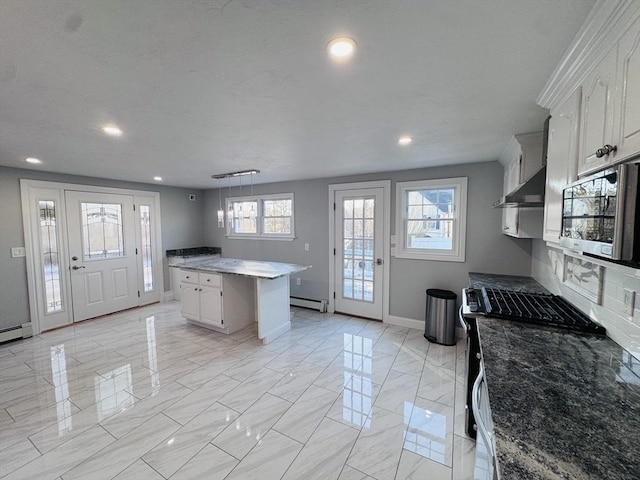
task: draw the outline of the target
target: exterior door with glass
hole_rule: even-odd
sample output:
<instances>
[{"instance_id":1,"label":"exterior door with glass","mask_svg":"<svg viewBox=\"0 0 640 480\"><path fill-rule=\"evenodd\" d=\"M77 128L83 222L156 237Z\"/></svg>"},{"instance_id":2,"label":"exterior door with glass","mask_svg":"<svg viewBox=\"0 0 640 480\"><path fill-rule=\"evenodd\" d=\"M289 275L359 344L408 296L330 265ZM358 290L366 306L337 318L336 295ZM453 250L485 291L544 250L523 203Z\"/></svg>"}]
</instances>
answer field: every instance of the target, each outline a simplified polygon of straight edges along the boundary
<instances>
[{"instance_id":1,"label":"exterior door with glass","mask_svg":"<svg viewBox=\"0 0 640 480\"><path fill-rule=\"evenodd\" d=\"M335 269L336 275L335 310L343 313L381 320L383 316L383 208L384 188L366 188L335 191Z\"/></svg>"},{"instance_id":2,"label":"exterior door with glass","mask_svg":"<svg viewBox=\"0 0 640 480\"><path fill-rule=\"evenodd\" d=\"M71 282L71 290L75 322L134 307L139 304L137 281L138 274L136 252L134 198L129 195L67 191L65 195L68 224L68 236Z\"/></svg>"}]
</instances>

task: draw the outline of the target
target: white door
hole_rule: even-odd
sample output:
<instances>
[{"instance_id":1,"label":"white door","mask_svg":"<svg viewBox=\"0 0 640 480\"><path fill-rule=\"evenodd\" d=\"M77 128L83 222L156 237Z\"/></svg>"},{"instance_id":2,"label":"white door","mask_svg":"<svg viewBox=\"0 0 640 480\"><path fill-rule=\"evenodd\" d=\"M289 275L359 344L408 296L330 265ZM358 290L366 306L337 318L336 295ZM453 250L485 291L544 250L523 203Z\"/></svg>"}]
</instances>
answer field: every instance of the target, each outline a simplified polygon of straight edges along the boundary
<instances>
[{"instance_id":1,"label":"white door","mask_svg":"<svg viewBox=\"0 0 640 480\"><path fill-rule=\"evenodd\" d=\"M366 188L354 190L341 190L335 192L335 273L335 310L343 313L381 320L383 316L383 209L384 188Z\"/></svg>"},{"instance_id":2,"label":"white door","mask_svg":"<svg viewBox=\"0 0 640 480\"><path fill-rule=\"evenodd\" d=\"M71 287L74 321L79 321L134 307L139 304L137 282L137 269L135 233L134 201L133 196L126 195L71 191L66 191L65 196L68 225L68 237L71 278Z\"/></svg>"}]
</instances>

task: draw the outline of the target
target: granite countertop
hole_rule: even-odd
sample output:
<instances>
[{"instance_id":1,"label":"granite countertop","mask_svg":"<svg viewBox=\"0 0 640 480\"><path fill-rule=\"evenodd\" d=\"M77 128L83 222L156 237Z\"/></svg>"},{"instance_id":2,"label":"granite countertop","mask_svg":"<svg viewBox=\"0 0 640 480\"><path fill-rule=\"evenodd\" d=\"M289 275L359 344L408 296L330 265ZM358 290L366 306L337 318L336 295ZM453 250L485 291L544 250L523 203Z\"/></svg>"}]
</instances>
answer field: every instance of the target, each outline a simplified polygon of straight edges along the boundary
<instances>
[{"instance_id":1,"label":"granite countertop","mask_svg":"<svg viewBox=\"0 0 640 480\"><path fill-rule=\"evenodd\" d=\"M640 479L640 362L607 337L574 333L491 318L477 318L495 434L496 448L501 476L503 480L554 479L615 479Z\"/></svg>"},{"instance_id":2,"label":"granite countertop","mask_svg":"<svg viewBox=\"0 0 640 480\"><path fill-rule=\"evenodd\" d=\"M531 277L507 275L489 274L483 273L471 272L469 275L469 286L474 288L489 287L499 288L526 292L547 294L551 293Z\"/></svg>"},{"instance_id":3,"label":"granite countertop","mask_svg":"<svg viewBox=\"0 0 640 480\"><path fill-rule=\"evenodd\" d=\"M166 257L182 257L182 258L199 256L221 254L221 247L192 247L194 248L189 248L166 250Z\"/></svg>"},{"instance_id":4,"label":"granite countertop","mask_svg":"<svg viewBox=\"0 0 640 480\"><path fill-rule=\"evenodd\" d=\"M286 263L261 261L247 260L228 258L220 258L207 260L191 262L183 265L178 265L173 267L193 271L232 274L257 278L273 279L309 269L311 266Z\"/></svg>"}]
</instances>

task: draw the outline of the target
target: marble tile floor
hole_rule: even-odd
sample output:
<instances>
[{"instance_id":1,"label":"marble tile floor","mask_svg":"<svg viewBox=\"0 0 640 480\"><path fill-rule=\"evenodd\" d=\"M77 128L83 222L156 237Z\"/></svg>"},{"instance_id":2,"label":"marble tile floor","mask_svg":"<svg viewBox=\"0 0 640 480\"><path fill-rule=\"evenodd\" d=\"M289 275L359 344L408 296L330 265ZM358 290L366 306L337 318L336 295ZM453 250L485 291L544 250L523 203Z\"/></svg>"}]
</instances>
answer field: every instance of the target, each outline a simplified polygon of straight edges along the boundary
<instances>
[{"instance_id":1,"label":"marble tile floor","mask_svg":"<svg viewBox=\"0 0 640 480\"><path fill-rule=\"evenodd\" d=\"M0 479L87 479L150 480L221 479L458 480L473 479L474 443L464 435L464 345L444 347L428 343L419 331L356 318L291 308L292 330L267 346L257 340L255 326L228 336L186 324L177 302L168 302L110 315L0 346Z\"/></svg>"}]
</instances>

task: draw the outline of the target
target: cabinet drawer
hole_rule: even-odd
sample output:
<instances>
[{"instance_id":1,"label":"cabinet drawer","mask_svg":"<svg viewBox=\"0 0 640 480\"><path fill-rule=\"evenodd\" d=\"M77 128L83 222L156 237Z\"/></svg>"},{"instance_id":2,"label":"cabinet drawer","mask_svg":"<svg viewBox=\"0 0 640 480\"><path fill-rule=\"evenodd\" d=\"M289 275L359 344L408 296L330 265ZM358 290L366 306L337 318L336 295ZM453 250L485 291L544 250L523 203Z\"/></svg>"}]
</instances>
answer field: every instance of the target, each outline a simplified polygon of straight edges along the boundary
<instances>
[{"instance_id":1,"label":"cabinet drawer","mask_svg":"<svg viewBox=\"0 0 640 480\"><path fill-rule=\"evenodd\" d=\"M200 273L200 284L204 286L221 287L221 275L217 274L210 274Z\"/></svg>"},{"instance_id":2,"label":"cabinet drawer","mask_svg":"<svg viewBox=\"0 0 640 480\"><path fill-rule=\"evenodd\" d=\"M197 284L199 283L199 276L198 272L180 270L180 283Z\"/></svg>"}]
</instances>

